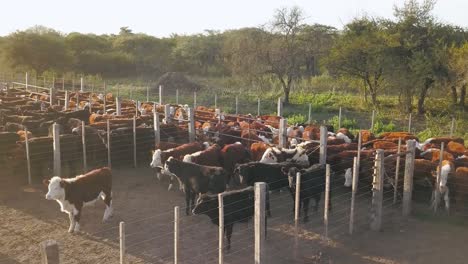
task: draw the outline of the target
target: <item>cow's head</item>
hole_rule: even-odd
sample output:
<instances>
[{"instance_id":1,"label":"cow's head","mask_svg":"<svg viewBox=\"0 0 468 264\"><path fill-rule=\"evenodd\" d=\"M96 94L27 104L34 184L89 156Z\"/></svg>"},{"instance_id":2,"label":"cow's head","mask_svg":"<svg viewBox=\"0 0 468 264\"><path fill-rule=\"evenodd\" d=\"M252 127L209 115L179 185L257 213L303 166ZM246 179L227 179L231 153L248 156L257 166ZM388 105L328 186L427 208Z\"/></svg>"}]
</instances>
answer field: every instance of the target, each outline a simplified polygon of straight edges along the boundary
<instances>
[{"instance_id":1,"label":"cow's head","mask_svg":"<svg viewBox=\"0 0 468 264\"><path fill-rule=\"evenodd\" d=\"M49 180L43 182L48 184L48 191L45 197L48 200L63 200L65 197L65 188L64 190L65 185L65 181L60 178L61 177L55 176Z\"/></svg>"},{"instance_id":2,"label":"cow's head","mask_svg":"<svg viewBox=\"0 0 468 264\"><path fill-rule=\"evenodd\" d=\"M196 204L192 211L193 214L196 215L203 214L208 212L211 210L215 212L216 213L217 213L217 209L216 211L213 210L218 208L217 201L217 197L213 197L206 194L201 194L198 199L197 198Z\"/></svg>"},{"instance_id":3,"label":"cow's head","mask_svg":"<svg viewBox=\"0 0 468 264\"><path fill-rule=\"evenodd\" d=\"M295 189L296 186L297 174L299 171L299 169L295 167L292 167L288 169L286 167L282 167L281 169L284 174L287 175L288 179L289 185L290 188Z\"/></svg>"},{"instance_id":4,"label":"cow's head","mask_svg":"<svg viewBox=\"0 0 468 264\"><path fill-rule=\"evenodd\" d=\"M150 164L151 168L162 168L161 152L163 152L159 149L158 149L153 152L152 161Z\"/></svg>"},{"instance_id":5,"label":"cow's head","mask_svg":"<svg viewBox=\"0 0 468 264\"><path fill-rule=\"evenodd\" d=\"M292 161L299 164L303 166L309 166L310 164L308 156L305 149L301 147L298 146L296 149L297 151L295 155L293 156Z\"/></svg>"},{"instance_id":6,"label":"cow's head","mask_svg":"<svg viewBox=\"0 0 468 264\"><path fill-rule=\"evenodd\" d=\"M247 164L241 164L237 165L234 171L234 173L235 181L237 177L239 184L244 185L253 185L256 179L255 178L254 179L255 175L250 175L249 173L249 169L251 165Z\"/></svg>"},{"instance_id":7,"label":"cow's head","mask_svg":"<svg viewBox=\"0 0 468 264\"><path fill-rule=\"evenodd\" d=\"M260 161L262 163L278 163L278 158L273 148L268 148L264 153Z\"/></svg>"}]
</instances>

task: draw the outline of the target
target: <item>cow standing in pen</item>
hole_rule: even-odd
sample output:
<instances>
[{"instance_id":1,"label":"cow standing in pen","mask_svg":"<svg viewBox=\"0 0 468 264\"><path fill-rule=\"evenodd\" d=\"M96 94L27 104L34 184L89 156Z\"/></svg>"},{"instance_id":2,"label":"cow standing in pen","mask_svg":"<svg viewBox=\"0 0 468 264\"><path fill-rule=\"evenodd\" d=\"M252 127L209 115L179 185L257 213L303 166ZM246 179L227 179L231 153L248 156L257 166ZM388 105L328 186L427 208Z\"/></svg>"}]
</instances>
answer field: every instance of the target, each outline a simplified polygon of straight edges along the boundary
<instances>
[{"instance_id":1,"label":"cow standing in pen","mask_svg":"<svg viewBox=\"0 0 468 264\"><path fill-rule=\"evenodd\" d=\"M112 185L112 177L111 170L106 167L94 170L82 175L77 176L74 178L63 179L57 176L54 177L44 182L48 185L48 191L45 197L48 200L56 200L60 205L61 211L66 213L69 215L70 225L68 232L78 232L80 229L80 222L82 207L93 204L101 197L106 205L106 207L103 218L103 222L108 220L113 214L111 193Z\"/></svg>"}]
</instances>

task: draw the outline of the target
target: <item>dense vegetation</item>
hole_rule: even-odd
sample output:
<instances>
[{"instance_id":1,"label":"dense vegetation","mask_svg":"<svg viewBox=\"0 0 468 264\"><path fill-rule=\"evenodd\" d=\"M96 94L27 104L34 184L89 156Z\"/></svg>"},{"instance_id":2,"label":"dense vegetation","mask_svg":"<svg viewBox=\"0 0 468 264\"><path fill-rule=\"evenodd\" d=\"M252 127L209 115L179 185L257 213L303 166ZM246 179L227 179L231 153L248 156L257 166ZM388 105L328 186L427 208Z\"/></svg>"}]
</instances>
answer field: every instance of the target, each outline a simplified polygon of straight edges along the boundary
<instances>
[{"instance_id":1,"label":"dense vegetation","mask_svg":"<svg viewBox=\"0 0 468 264\"><path fill-rule=\"evenodd\" d=\"M304 25L304 14L299 7L278 9L269 23L262 27L244 28L222 32L209 30L197 35L174 35L168 38L159 38L135 32L123 26L118 35L105 35L83 34L76 32L64 34L51 29L39 26L0 37L0 71L33 72L44 75L53 73L57 76L68 74L92 75L107 79L154 80L166 72L183 72L200 80L208 87L221 85L225 88L249 87L257 96L266 92L284 96L285 102L302 101L297 95L333 91L360 94L369 108L385 107L384 95L393 95L397 102L392 105L406 113L412 112L414 106L420 115L428 111L428 98L445 98L444 105L453 113L465 108L468 72L468 31L460 27L439 22L431 12L435 4L434 0L425 0L421 5L415 0L407 0L403 6L394 8L394 19L385 19L377 17L359 17L344 26L343 30L320 24ZM291 91L296 94L296 99L290 96Z\"/></svg>"}]
</instances>

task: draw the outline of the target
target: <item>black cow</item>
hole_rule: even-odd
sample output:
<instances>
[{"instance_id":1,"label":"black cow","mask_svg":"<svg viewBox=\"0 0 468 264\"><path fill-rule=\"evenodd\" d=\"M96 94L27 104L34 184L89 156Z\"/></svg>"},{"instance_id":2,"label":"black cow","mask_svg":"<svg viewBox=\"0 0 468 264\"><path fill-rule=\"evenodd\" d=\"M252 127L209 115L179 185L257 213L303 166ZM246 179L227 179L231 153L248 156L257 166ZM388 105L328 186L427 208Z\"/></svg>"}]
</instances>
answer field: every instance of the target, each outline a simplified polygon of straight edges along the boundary
<instances>
[{"instance_id":1,"label":"black cow","mask_svg":"<svg viewBox=\"0 0 468 264\"><path fill-rule=\"evenodd\" d=\"M289 186L287 174L290 167L304 168L300 165L292 162L274 163L273 164L256 162L248 162L250 163L241 164L237 165L234 173L235 177L238 177L238 181L243 185L253 186L257 182L267 182L269 190L278 190ZM267 203L266 208L268 216L271 216L271 213L269 203Z\"/></svg>"},{"instance_id":2,"label":"black cow","mask_svg":"<svg viewBox=\"0 0 468 264\"><path fill-rule=\"evenodd\" d=\"M184 162L171 157L166 162L162 174L166 173L175 175L181 185L185 193L186 205L186 213L188 216L192 205L194 206L196 194L203 194L208 192L215 193L219 193L225 191L227 175L224 169L220 167L204 166L192 163Z\"/></svg>"},{"instance_id":3,"label":"black cow","mask_svg":"<svg viewBox=\"0 0 468 264\"><path fill-rule=\"evenodd\" d=\"M321 194L325 191L326 177L326 169L325 165L316 164L306 169L299 169L295 167L291 167L288 171L288 176L289 186L294 202L295 200L297 172L301 172L300 197L300 208L302 207L304 211L304 222L308 222L308 212L310 199L313 198L315 199L314 211L317 212L319 203L321 198ZM329 208L331 211L331 192L330 190Z\"/></svg>"},{"instance_id":4,"label":"black cow","mask_svg":"<svg viewBox=\"0 0 468 264\"><path fill-rule=\"evenodd\" d=\"M239 222L247 222L254 216L254 204L255 198L254 191L254 187L248 187L243 189L224 192L223 198L224 212L224 230L227 241L227 250L229 250L231 246L231 238L234 223ZM219 225L219 210L218 195L208 194L203 194L198 199L195 207L193 210L193 214L197 215L204 214L208 216L214 225ZM265 216L265 231L267 222ZM268 204L268 197L266 202Z\"/></svg>"}]
</instances>

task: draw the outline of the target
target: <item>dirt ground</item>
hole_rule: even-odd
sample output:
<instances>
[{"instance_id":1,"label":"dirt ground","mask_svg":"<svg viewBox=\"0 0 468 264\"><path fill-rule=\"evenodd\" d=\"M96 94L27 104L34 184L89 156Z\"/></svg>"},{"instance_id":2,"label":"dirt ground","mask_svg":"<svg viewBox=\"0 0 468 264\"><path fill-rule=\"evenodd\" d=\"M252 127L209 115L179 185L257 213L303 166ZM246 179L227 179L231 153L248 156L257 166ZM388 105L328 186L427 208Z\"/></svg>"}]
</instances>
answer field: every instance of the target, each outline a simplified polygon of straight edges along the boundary
<instances>
[{"instance_id":1,"label":"dirt ground","mask_svg":"<svg viewBox=\"0 0 468 264\"><path fill-rule=\"evenodd\" d=\"M77 234L68 234L68 216L60 211L58 203L44 199L46 188L38 185L33 187L17 186L5 180L0 185L0 264L40 263L39 242L49 239L57 240L60 247L61 263L119 263L119 238L118 225L121 220L126 222L127 263L173 263L173 206L181 206L180 263L217 263L218 228L205 216L185 216L183 194L177 191L167 191L167 185L156 181L151 170L146 168L114 170L114 184L113 188L115 215L108 223L101 223L104 207L102 202L84 209L81 224L82 231ZM389 264L424 263L467 263L468 255L467 247L468 223L451 224L440 221L421 220L415 217L405 220L399 217L401 210L400 205L393 206L385 198L383 225L382 232L369 231L368 224L370 200L370 192L366 187L358 196L356 214L356 229L352 236L347 234L350 194L339 187L333 198L333 210L330 215L329 240L323 238L322 208L315 214L311 209L311 219L307 224L301 223L295 230L292 214L292 200L287 192L271 194L272 216L268 221L267 238L264 251L265 263L376 263ZM235 224L231 250L225 253L225 263L254 263L254 249L253 220L248 223Z\"/></svg>"}]
</instances>

